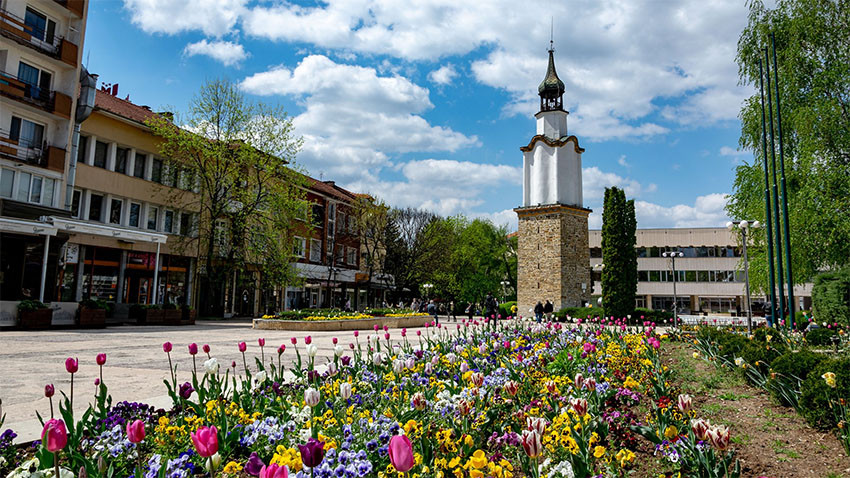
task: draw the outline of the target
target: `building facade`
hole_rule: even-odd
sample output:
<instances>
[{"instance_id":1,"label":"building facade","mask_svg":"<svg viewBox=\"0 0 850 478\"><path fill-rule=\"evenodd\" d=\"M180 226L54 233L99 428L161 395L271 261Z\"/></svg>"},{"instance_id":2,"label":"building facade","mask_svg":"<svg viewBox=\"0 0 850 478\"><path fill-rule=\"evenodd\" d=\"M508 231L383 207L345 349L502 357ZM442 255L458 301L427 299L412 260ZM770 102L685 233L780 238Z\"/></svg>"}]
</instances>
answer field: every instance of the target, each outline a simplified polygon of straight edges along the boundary
<instances>
[{"instance_id":1,"label":"building facade","mask_svg":"<svg viewBox=\"0 0 850 478\"><path fill-rule=\"evenodd\" d=\"M584 151L580 146L576 137L568 134L567 125L568 112L563 109L564 84L557 76L554 61L554 51L550 46L548 71L544 80L539 86L540 110L535 116L537 120L537 133L526 146L520 148L523 153L523 205L515 210L518 216L518 246L517 297L519 310L523 313L532 309L537 302L550 300L556 309L585 304L589 291L590 275L587 268L588 234L588 215L591 211L583 206L581 156Z\"/></svg>"},{"instance_id":2,"label":"building facade","mask_svg":"<svg viewBox=\"0 0 850 478\"><path fill-rule=\"evenodd\" d=\"M671 259L662 256L663 252L681 251L685 256L676 259L676 296L677 310L684 314L746 314L745 276L737 233L724 228L681 228L637 229L636 234L636 246L638 258L638 281L636 306L654 309L673 310L673 275ZM589 265L593 276L593 295L601 295L601 273L599 265L603 263L600 230L591 230L589 235L590 255ZM812 283L795 285L796 310L811 310ZM762 315L767 298L753 290L751 296L753 314Z\"/></svg>"},{"instance_id":3,"label":"building facade","mask_svg":"<svg viewBox=\"0 0 850 478\"><path fill-rule=\"evenodd\" d=\"M28 299L51 299L55 294L54 276L48 280L47 272L55 269L61 250L69 237L47 218L66 218L65 193L73 143L76 109L88 4L82 0L1 0L0 5L0 325L14 319L17 301Z\"/></svg>"}]
</instances>

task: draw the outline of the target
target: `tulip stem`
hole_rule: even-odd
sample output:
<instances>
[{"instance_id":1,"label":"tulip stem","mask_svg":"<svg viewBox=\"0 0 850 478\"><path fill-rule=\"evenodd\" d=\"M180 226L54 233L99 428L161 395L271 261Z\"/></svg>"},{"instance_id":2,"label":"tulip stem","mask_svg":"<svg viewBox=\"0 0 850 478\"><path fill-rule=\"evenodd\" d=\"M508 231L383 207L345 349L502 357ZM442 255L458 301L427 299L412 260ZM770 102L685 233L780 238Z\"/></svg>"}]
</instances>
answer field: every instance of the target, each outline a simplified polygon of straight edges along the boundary
<instances>
[{"instance_id":1,"label":"tulip stem","mask_svg":"<svg viewBox=\"0 0 850 478\"><path fill-rule=\"evenodd\" d=\"M52 420L54 417L54 410L53 406L52 395L49 399L50 406L51 418Z\"/></svg>"},{"instance_id":2,"label":"tulip stem","mask_svg":"<svg viewBox=\"0 0 850 478\"><path fill-rule=\"evenodd\" d=\"M72 418L73 416L73 401L74 395L73 391L74 387L74 375L72 372L71 376L70 387L70 401L69 399L70 406L70 412Z\"/></svg>"},{"instance_id":3,"label":"tulip stem","mask_svg":"<svg viewBox=\"0 0 850 478\"><path fill-rule=\"evenodd\" d=\"M59 464L59 452L55 452L54 455L54 476L55 478L59 478L60 477Z\"/></svg>"},{"instance_id":4,"label":"tulip stem","mask_svg":"<svg viewBox=\"0 0 850 478\"><path fill-rule=\"evenodd\" d=\"M172 362L170 355L170 352L168 352L167 355L169 363L170 375L171 373L172 381L172 386L176 386L176 379Z\"/></svg>"}]
</instances>

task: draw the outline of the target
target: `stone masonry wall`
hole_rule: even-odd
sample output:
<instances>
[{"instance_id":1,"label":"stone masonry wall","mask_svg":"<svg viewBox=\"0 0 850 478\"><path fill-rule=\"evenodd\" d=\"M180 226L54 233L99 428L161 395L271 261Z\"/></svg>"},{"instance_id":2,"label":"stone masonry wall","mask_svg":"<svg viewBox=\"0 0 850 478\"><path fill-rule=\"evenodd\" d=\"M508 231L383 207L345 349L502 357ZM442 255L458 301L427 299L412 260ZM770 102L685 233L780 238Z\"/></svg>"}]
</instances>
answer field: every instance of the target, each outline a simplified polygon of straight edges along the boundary
<instances>
[{"instance_id":1,"label":"stone masonry wall","mask_svg":"<svg viewBox=\"0 0 850 478\"><path fill-rule=\"evenodd\" d=\"M587 211L556 205L536 208L523 208L516 210L519 216L518 239L518 314L525 316L533 315L530 311L539 300L544 303L547 299L553 302L556 311L562 307L578 306L588 297L590 284ZM586 284L587 292L582 293L581 283Z\"/></svg>"}]
</instances>

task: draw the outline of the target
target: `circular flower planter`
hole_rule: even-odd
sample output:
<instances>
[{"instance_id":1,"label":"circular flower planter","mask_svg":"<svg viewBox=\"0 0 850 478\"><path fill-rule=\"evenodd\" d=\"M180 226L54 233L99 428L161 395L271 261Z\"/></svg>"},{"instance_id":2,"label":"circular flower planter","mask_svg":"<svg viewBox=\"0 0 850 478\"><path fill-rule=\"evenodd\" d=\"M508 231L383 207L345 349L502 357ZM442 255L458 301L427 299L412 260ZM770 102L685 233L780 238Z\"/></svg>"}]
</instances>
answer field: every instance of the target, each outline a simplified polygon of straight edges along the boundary
<instances>
[{"instance_id":1,"label":"circular flower planter","mask_svg":"<svg viewBox=\"0 0 850 478\"><path fill-rule=\"evenodd\" d=\"M393 328L407 328L422 327L433 320L433 316L411 316L407 317L376 317L364 319L322 320L315 321L268 319L253 319L253 329L272 330L315 331L362 330L372 330L376 324L380 327L387 326Z\"/></svg>"}]
</instances>

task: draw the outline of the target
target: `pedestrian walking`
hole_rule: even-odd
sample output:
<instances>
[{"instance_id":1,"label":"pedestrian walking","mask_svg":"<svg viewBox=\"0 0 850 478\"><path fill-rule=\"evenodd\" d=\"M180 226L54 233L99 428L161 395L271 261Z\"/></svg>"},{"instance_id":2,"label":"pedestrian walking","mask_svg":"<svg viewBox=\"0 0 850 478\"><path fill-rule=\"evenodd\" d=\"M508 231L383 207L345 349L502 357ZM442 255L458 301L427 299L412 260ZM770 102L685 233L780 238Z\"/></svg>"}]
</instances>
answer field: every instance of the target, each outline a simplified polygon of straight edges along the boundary
<instances>
[{"instance_id":1,"label":"pedestrian walking","mask_svg":"<svg viewBox=\"0 0 850 478\"><path fill-rule=\"evenodd\" d=\"M455 303L454 301L450 301L447 312L447 321L450 315L452 319L452 320L457 321L457 318L455 312Z\"/></svg>"},{"instance_id":2,"label":"pedestrian walking","mask_svg":"<svg viewBox=\"0 0 850 478\"><path fill-rule=\"evenodd\" d=\"M486 297L484 306L486 319L488 322L492 321L493 328L495 329L496 325L497 304L495 299L491 293L488 293Z\"/></svg>"},{"instance_id":3,"label":"pedestrian walking","mask_svg":"<svg viewBox=\"0 0 850 478\"><path fill-rule=\"evenodd\" d=\"M551 321L554 310L554 307L552 303L547 299L545 304L543 307L543 311L545 315L547 321Z\"/></svg>"},{"instance_id":4,"label":"pedestrian walking","mask_svg":"<svg viewBox=\"0 0 850 478\"><path fill-rule=\"evenodd\" d=\"M433 315L436 324L439 324L438 309L433 299L431 299L427 306L427 312L428 314Z\"/></svg>"},{"instance_id":5,"label":"pedestrian walking","mask_svg":"<svg viewBox=\"0 0 850 478\"><path fill-rule=\"evenodd\" d=\"M470 302L465 310L466 313L470 322L474 319L473 318L475 308L475 304L472 302Z\"/></svg>"},{"instance_id":6,"label":"pedestrian walking","mask_svg":"<svg viewBox=\"0 0 850 478\"><path fill-rule=\"evenodd\" d=\"M544 307L542 303L543 302L538 301L534 308L535 319L537 323L540 323L542 320L544 312Z\"/></svg>"}]
</instances>

